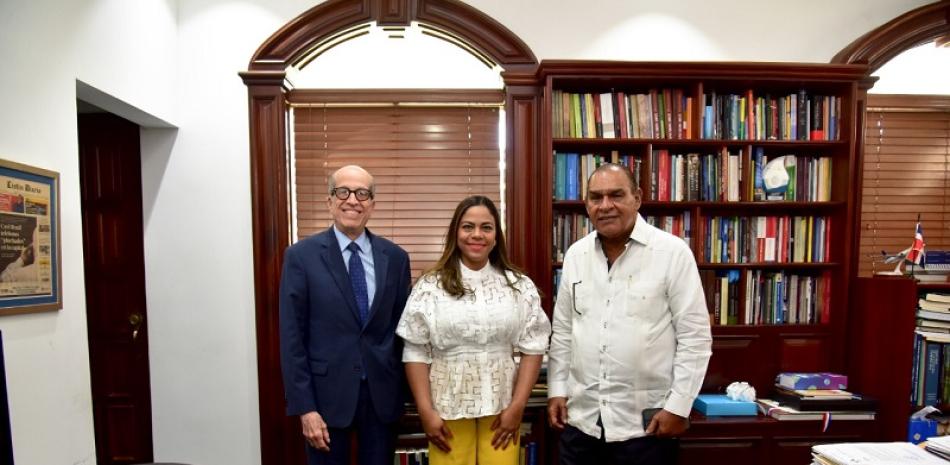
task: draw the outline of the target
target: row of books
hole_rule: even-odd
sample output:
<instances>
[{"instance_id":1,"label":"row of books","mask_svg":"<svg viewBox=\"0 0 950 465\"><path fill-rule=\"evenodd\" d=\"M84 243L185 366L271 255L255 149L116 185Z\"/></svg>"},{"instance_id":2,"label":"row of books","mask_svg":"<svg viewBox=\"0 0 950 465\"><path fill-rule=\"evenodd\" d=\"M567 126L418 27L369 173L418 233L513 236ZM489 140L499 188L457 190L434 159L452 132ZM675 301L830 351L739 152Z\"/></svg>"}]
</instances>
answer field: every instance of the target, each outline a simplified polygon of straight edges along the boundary
<instances>
[{"instance_id":1,"label":"row of books","mask_svg":"<svg viewBox=\"0 0 950 465\"><path fill-rule=\"evenodd\" d=\"M915 332L914 353L911 386L911 403L918 406L929 405L950 404L950 295L938 293L924 293L919 297L917 315L917 328Z\"/></svg>"},{"instance_id":2,"label":"row of books","mask_svg":"<svg viewBox=\"0 0 950 465\"><path fill-rule=\"evenodd\" d=\"M586 214L570 212L556 212L553 221L553 228L552 257L555 261L560 262L564 260L564 255L568 249L573 243L589 234L594 228Z\"/></svg>"},{"instance_id":3,"label":"row of books","mask_svg":"<svg viewBox=\"0 0 950 465\"><path fill-rule=\"evenodd\" d=\"M395 453L393 465L429 465L429 456L428 449L424 448L398 448ZM519 454L518 465L537 465L538 457L537 442L533 442L524 443L519 445Z\"/></svg>"},{"instance_id":4,"label":"row of books","mask_svg":"<svg viewBox=\"0 0 950 465\"><path fill-rule=\"evenodd\" d=\"M693 98L685 96L682 89L651 89L645 94L626 94L622 92L602 93L571 93L554 89L552 97L552 134L554 138L628 138L687 139L695 137L690 125L692 120Z\"/></svg>"},{"instance_id":5,"label":"row of books","mask_svg":"<svg viewBox=\"0 0 950 465\"><path fill-rule=\"evenodd\" d=\"M756 147L752 161L754 177L750 198L754 201L831 201L831 183L832 161L831 157L785 155L768 158L761 147ZM768 188L765 178L770 163L783 167L788 177L787 181L772 188Z\"/></svg>"},{"instance_id":6,"label":"row of books","mask_svg":"<svg viewBox=\"0 0 950 465\"><path fill-rule=\"evenodd\" d=\"M739 188L741 176L741 158L738 153L729 153L725 147L717 154L671 154L665 149L654 150L651 154L651 200L662 201L740 201Z\"/></svg>"},{"instance_id":7,"label":"row of books","mask_svg":"<svg viewBox=\"0 0 950 465\"><path fill-rule=\"evenodd\" d=\"M702 98L703 118L701 138L708 139L756 140L840 140L840 130L841 98L833 96L809 95L805 90L782 96L773 96L769 94L756 96L751 89L743 94L729 94L705 93Z\"/></svg>"},{"instance_id":8,"label":"row of books","mask_svg":"<svg viewBox=\"0 0 950 465\"><path fill-rule=\"evenodd\" d=\"M820 263L829 260L830 218L815 216L780 216L724 217L714 216L705 218L705 245L702 258L709 263L738 263L761 262L796 263Z\"/></svg>"},{"instance_id":9,"label":"row of books","mask_svg":"<svg viewBox=\"0 0 950 465\"><path fill-rule=\"evenodd\" d=\"M393 464L396 465L428 465L429 461L428 452L428 448L396 448Z\"/></svg>"},{"instance_id":10,"label":"row of books","mask_svg":"<svg viewBox=\"0 0 950 465\"><path fill-rule=\"evenodd\" d=\"M830 312L829 276L825 273L818 276L795 274L777 271L750 270L745 273L744 284L739 270L701 270L700 275L712 324L717 325L805 324L828 323ZM744 310L740 311L740 301Z\"/></svg>"},{"instance_id":11,"label":"row of books","mask_svg":"<svg viewBox=\"0 0 950 465\"><path fill-rule=\"evenodd\" d=\"M615 150L608 154L594 154L564 153L554 152L554 187L553 192L554 200L586 200L588 178L593 171L603 163L609 162L627 167L634 175L638 187L639 185L641 159L632 155L622 155Z\"/></svg>"},{"instance_id":12,"label":"row of books","mask_svg":"<svg viewBox=\"0 0 950 465\"><path fill-rule=\"evenodd\" d=\"M565 252L573 243L591 233L594 228L586 214L573 212L556 212L553 219L552 255L553 261L563 261ZM683 239L688 245L692 246L692 237L691 216L689 212L685 212L678 215L656 216L649 215L644 218L648 223L658 228Z\"/></svg>"}]
</instances>

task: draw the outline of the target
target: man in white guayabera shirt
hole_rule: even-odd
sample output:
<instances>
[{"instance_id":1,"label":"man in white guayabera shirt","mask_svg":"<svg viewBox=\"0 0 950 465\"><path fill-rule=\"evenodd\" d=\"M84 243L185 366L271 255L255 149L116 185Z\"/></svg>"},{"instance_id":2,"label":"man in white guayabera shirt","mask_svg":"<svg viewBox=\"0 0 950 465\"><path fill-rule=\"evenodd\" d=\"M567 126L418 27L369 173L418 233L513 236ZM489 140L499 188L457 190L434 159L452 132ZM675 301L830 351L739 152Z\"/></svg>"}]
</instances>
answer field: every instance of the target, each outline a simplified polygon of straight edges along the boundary
<instances>
[{"instance_id":1,"label":"man in white guayabera shirt","mask_svg":"<svg viewBox=\"0 0 950 465\"><path fill-rule=\"evenodd\" d=\"M586 209L596 231L574 243L566 253L553 318L553 332L550 348L548 416L552 425L565 429L559 443L561 465L601 463L628 464L667 464L676 462L678 438L688 427L687 417L701 386L711 352L711 332L702 286L692 251L683 240L649 225L638 213L642 195L632 174L620 165L604 164L592 173L588 182ZM662 407L645 426L643 410Z\"/></svg>"}]
</instances>

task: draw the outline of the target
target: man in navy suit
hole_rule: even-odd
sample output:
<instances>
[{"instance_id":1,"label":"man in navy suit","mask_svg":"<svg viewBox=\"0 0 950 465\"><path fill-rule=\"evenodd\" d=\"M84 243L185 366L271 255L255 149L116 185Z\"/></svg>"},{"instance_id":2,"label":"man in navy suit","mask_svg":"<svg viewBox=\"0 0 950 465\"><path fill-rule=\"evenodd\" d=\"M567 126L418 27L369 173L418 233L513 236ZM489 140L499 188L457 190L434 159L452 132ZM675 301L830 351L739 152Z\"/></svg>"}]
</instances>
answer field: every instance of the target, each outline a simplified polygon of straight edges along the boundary
<instances>
[{"instance_id":1,"label":"man in navy suit","mask_svg":"<svg viewBox=\"0 0 950 465\"><path fill-rule=\"evenodd\" d=\"M395 424L402 413L403 387L402 344L394 332L410 291L410 267L407 253L392 242L372 234L365 227L374 209L375 189L373 177L360 166L344 166L330 178L328 205L335 224L331 228L300 241L287 249L281 278L279 311L281 360L288 415L299 416L306 441L309 465L326 464L349 465L350 437L355 430L358 443L358 458L361 465L392 464L395 444Z\"/></svg>"}]
</instances>

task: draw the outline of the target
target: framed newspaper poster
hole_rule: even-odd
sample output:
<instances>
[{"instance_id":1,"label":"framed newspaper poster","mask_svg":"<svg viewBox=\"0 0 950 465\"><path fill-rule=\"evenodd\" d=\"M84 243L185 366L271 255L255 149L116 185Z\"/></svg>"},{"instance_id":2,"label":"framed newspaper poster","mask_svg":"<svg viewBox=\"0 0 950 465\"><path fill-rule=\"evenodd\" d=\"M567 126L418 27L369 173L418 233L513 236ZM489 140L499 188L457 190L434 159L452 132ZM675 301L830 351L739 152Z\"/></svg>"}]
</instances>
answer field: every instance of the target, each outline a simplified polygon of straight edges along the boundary
<instances>
[{"instance_id":1,"label":"framed newspaper poster","mask_svg":"<svg viewBox=\"0 0 950 465\"><path fill-rule=\"evenodd\" d=\"M61 264L59 210L59 177L58 173L6 160L0 159L0 315L56 310L62 308L61 281Z\"/></svg>"}]
</instances>

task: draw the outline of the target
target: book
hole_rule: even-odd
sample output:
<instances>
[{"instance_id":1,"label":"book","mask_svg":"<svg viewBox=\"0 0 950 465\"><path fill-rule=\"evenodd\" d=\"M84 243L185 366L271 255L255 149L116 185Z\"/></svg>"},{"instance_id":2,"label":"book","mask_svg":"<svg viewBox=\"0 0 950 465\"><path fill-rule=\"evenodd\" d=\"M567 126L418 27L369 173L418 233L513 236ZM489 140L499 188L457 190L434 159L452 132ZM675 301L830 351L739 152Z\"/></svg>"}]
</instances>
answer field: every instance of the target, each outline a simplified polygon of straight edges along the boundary
<instances>
[{"instance_id":1,"label":"book","mask_svg":"<svg viewBox=\"0 0 950 465\"><path fill-rule=\"evenodd\" d=\"M774 395L774 400L778 401L780 405L790 407L801 412L828 411L868 411L873 412L877 410L878 402L874 399L856 395L845 398L840 398L830 397L826 398L818 397L808 397L790 394L777 390Z\"/></svg>"},{"instance_id":2,"label":"book","mask_svg":"<svg viewBox=\"0 0 950 465\"><path fill-rule=\"evenodd\" d=\"M928 300L924 299L918 299L918 305L920 309L937 312L950 312L950 303L938 302Z\"/></svg>"},{"instance_id":3,"label":"book","mask_svg":"<svg viewBox=\"0 0 950 465\"><path fill-rule=\"evenodd\" d=\"M776 385L776 392L790 395L794 395L806 398L833 399L850 399L856 395L846 390L834 389L789 389Z\"/></svg>"},{"instance_id":4,"label":"book","mask_svg":"<svg viewBox=\"0 0 950 465\"><path fill-rule=\"evenodd\" d=\"M934 293L927 293L925 296L925 300L931 302L935 302L946 303L950 307L950 294Z\"/></svg>"},{"instance_id":5,"label":"book","mask_svg":"<svg viewBox=\"0 0 950 465\"><path fill-rule=\"evenodd\" d=\"M874 412L848 411L828 411L820 412L816 411L808 412L804 412L781 404L774 400L761 398L756 401L761 413L781 421L810 421L823 420L827 417L832 420L874 420L876 415Z\"/></svg>"},{"instance_id":6,"label":"book","mask_svg":"<svg viewBox=\"0 0 950 465\"><path fill-rule=\"evenodd\" d=\"M839 374L826 372L816 373L807 372L807 373L784 372L779 374L775 381L777 385L790 389L847 389L847 376Z\"/></svg>"}]
</instances>

